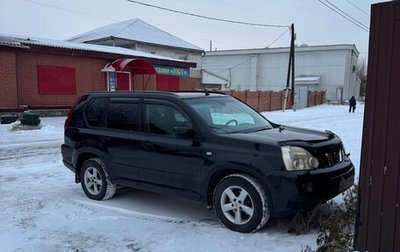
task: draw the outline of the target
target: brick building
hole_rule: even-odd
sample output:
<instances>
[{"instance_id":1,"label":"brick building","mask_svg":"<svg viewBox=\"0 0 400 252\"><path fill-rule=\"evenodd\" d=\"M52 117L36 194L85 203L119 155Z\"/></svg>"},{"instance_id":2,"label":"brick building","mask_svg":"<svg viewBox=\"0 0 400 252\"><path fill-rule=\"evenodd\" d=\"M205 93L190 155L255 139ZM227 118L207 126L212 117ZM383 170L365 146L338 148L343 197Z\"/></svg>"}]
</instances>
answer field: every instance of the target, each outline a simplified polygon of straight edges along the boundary
<instances>
[{"instance_id":1,"label":"brick building","mask_svg":"<svg viewBox=\"0 0 400 252\"><path fill-rule=\"evenodd\" d=\"M200 79L190 77L190 68L196 68L196 63L162 56L125 48L80 43L46 39L28 38L18 36L0 35L0 110L14 110L24 106L29 106L33 108L48 108L69 107L78 95L91 91L148 90L158 90L195 89L200 86Z\"/></svg>"}]
</instances>

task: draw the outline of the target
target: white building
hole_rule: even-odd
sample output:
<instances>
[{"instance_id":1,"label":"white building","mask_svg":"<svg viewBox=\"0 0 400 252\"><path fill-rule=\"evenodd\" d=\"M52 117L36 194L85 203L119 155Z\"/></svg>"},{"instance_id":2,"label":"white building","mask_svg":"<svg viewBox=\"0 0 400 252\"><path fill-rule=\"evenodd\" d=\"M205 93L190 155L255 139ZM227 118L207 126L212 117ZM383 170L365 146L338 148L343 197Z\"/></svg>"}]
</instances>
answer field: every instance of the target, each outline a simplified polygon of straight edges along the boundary
<instances>
[{"instance_id":1,"label":"white building","mask_svg":"<svg viewBox=\"0 0 400 252\"><path fill-rule=\"evenodd\" d=\"M284 48L272 48L217 51L206 52L202 65L204 70L202 73L202 83L213 87L218 86L223 90L227 89L244 90L266 90L279 91L286 88L289 54L289 47ZM353 94L356 98L359 96L360 82L355 72L359 53L355 45L339 45L311 46L303 45L295 48L295 89L296 93L300 93L305 90L318 91L326 90L326 99L329 101L339 101L348 100Z\"/></svg>"},{"instance_id":2,"label":"white building","mask_svg":"<svg viewBox=\"0 0 400 252\"><path fill-rule=\"evenodd\" d=\"M136 18L107 25L70 38L68 41L102 45L122 47L126 48L175 59L183 60L197 63L197 68L190 68L190 77L195 78L200 78L200 73L202 58L204 54L204 50L169 33L147 23L139 19Z\"/></svg>"}]
</instances>

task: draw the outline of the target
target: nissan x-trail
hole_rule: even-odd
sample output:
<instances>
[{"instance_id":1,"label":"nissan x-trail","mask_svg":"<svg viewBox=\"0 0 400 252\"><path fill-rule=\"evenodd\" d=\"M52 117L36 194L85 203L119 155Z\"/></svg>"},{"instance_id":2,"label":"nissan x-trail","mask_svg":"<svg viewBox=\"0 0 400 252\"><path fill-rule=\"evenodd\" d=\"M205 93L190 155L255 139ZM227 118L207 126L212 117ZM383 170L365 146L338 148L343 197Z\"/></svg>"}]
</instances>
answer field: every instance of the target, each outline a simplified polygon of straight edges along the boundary
<instances>
[{"instance_id":1,"label":"nissan x-trail","mask_svg":"<svg viewBox=\"0 0 400 252\"><path fill-rule=\"evenodd\" d=\"M106 200L112 197L120 185L165 194L183 197L204 202L207 207L214 208L217 216L222 223L232 230L242 232L251 232L260 229L271 218L288 217L298 212L307 210L334 197L351 186L354 179L354 168L339 137L330 131L323 132L286 126L273 123L244 103L237 99L222 93L208 92L142 92L120 93L91 93L81 96L70 110L65 123L65 142L62 146L62 154L64 165L75 173L75 181L81 184L83 190L88 197L95 200Z\"/></svg>"}]
</instances>

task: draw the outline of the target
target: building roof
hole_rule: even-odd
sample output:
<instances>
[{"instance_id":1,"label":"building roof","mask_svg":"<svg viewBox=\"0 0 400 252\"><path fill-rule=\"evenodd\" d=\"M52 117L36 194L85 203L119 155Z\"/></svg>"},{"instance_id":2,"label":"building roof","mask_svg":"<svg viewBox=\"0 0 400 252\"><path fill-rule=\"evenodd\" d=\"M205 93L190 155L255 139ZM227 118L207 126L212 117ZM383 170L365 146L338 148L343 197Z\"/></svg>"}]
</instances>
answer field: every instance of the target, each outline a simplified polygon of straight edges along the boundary
<instances>
[{"instance_id":1,"label":"building roof","mask_svg":"<svg viewBox=\"0 0 400 252\"><path fill-rule=\"evenodd\" d=\"M27 46L23 46L25 45L21 44L19 40L15 38L9 37L2 37L0 34L0 46L16 47L19 48L30 48Z\"/></svg>"},{"instance_id":2,"label":"building roof","mask_svg":"<svg viewBox=\"0 0 400 252\"><path fill-rule=\"evenodd\" d=\"M192 50L199 51L203 52L203 49L187 42L162 30L143 21L136 18L120 22L110 24L76 36L69 39L66 41L81 42L87 42L99 40L107 38L116 38L129 40L133 41L166 46Z\"/></svg>"},{"instance_id":3,"label":"building roof","mask_svg":"<svg viewBox=\"0 0 400 252\"><path fill-rule=\"evenodd\" d=\"M272 53L276 53L289 52L290 47L282 47L270 48L265 48L242 49L227 50L206 51L206 56L233 55L238 55L257 54ZM338 44L334 45L303 45L295 47L295 52L302 52L317 51L340 50L353 50L358 56L359 54L358 50L354 44Z\"/></svg>"},{"instance_id":4,"label":"building roof","mask_svg":"<svg viewBox=\"0 0 400 252\"><path fill-rule=\"evenodd\" d=\"M106 53L136 57L152 59L163 60L185 63L190 64L194 64L196 63L166 57L135 50L118 47L106 46L81 43L41 38L2 34L0 32L0 45L7 46L28 48L29 50L30 46L41 46L57 48L64 49L68 49L84 51L93 52Z\"/></svg>"}]
</instances>

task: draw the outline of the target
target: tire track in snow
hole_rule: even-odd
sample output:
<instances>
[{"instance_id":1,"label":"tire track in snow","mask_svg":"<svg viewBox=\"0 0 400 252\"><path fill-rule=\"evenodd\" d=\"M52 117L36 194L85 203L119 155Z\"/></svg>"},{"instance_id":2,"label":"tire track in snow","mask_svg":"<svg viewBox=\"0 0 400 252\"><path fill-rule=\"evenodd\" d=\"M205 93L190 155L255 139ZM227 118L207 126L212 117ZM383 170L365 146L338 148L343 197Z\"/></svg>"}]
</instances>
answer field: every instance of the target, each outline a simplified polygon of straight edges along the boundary
<instances>
[{"instance_id":1,"label":"tire track in snow","mask_svg":"<svg viewBox=\"0 0 400 252\"><path fill-rule=\"evenodd\" d=\"M62 141L58 140L45 140L41 141L33 141L28 143L26 142L9 145L1 146L0 144L0 162L3 161L33 157L42 156L53 155L61 152L61 147Z\"/></svg>"},{"instance_id":2,"label":"tire track in snow","mask_svg":"<svg viewBox=\"0 0 400 252\"><path fill-rule=\"evenodd\" d=\"M132 210L129 210L122 208L106 205L95 202L86 201L80 200L73 200L80 204L89 206L93 206L97 208L102 208L106 210L117 211L128 215L124 218L133 218L148 221L155 221L164 223L179 224L190 224L194 226L218 226L223 228L221 223L216 219L207 218L205 219L182 219L168 216L149 214Z\"/></svg>"}]
</instances>

